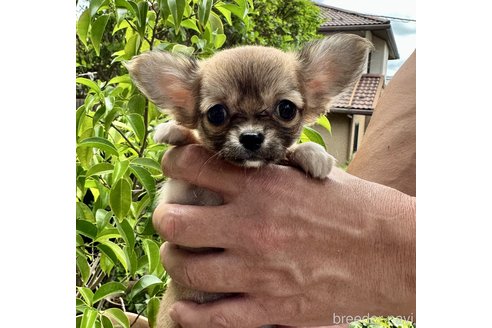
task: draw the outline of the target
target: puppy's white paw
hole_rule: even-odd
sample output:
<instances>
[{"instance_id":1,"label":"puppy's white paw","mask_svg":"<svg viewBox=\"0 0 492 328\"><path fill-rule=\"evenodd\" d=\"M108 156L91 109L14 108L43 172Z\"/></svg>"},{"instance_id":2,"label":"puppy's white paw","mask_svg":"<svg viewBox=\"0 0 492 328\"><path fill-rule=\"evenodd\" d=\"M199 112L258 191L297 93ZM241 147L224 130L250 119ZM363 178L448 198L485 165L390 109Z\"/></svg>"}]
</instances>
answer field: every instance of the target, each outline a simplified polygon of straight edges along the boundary
<instances>
[{"instance_id":1,"label":"puppy's white paw","mask_svg":"<svg viewBox=\"0 0 492 328\"><path fill-rule=\"evenodd\" d=\"M312 142L307 142L301 144L295 145L288 155L288 159L293 163L301 167L306 173L310 174L313 178L323 179L327 178L333 167L336 160L319 144Z\"/></svg>"},{"instance_id":2,"label":"puppy's white paw","mask_svg":"<svg viewBox=\"0 0 492 328\"><path fill-rule=\"evenodd\" d=\"M178 125L173 121L169 121L164 123L160 124L155 128L154 141L157 143L164 143L174 145L182 145L187 143L189 139L190 130Z\"/></svg>"}]
</instances>

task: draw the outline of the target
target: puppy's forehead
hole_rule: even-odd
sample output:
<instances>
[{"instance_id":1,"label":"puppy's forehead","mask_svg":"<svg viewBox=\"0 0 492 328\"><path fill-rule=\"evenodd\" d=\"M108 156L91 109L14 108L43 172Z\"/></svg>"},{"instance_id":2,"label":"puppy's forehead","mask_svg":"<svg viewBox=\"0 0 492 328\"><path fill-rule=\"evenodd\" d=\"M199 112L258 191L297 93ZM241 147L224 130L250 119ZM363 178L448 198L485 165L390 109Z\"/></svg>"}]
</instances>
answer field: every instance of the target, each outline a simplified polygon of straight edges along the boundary
<instances>
[{"instance_id":1,"label":"puppy's forehead","mask_svg":"<svg viewBox=\"0 0 492 328\"><path fill-rule=\"evenodd\" d=\"M262 110L258 106L271 106L279 97L289 95L297 97L299 87L298 70L298 61L293 53L286 53L274 48L253 46L245 46L222 51L207 60L203 61L200 68L202 80L201 87L201 96L203 103L201 110L218 102L226 103L232 107L251 107L243 110Z\"/></svg>"}]
</instances>

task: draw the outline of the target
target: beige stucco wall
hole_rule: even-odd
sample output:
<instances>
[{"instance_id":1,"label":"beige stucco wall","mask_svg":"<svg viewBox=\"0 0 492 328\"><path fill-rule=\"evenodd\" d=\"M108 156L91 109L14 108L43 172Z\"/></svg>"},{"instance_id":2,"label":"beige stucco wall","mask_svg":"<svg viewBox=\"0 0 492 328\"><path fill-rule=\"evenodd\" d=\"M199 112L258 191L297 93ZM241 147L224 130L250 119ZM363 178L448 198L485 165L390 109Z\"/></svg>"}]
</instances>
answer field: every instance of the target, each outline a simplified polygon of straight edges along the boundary
<instances>
[{"instance_id":1,"label":"beige stucco wall","mask_svg":"<svg viewBox=\"0 0 492 328\"><path fill-rule=\"evenodd\" d=\"M387 60L389 56L389 50L386 42L383 40L373 35L372 34L371 40L375 48L371 54L371 61L369 69L369 73L380 74L386 75L387 69Z\"/></svg>"},{"instance_id":2,"label":"beige stucco wall","mask_svg":"<svg viewBox=\"0 0 492 328\"><path fill-rule=\"evenodd\" d=\"M352 123L350 118L345 114L339 114L329 113L327 116L332 128L332 134L330 135L326 129L322 127L314 125L314 127L321 135L327 147L327 151L331 154L337 159L338 165L344 165L348 159L349 153L349 141L351 137L351 133Z\"/></svg>"},{"instance_id":3,"label":"beige stucco wall","mask_svg":"<svg viewBox=\"0 0 492 328\"><path fill-rule=\"evenodd\" d=\"M358 145L360 147L365 131L365 126L366 116L362 115L352 115L333 113L329 113L327 116L332 128L332 133L331 135L322 127L315 125L314 129L320 133L327 147L327 151L335 157L339 166L344 166L351 160L354 154L353 149L355 133L355 127L356 123L359 123Z\"/></svg>"}]
</instances>

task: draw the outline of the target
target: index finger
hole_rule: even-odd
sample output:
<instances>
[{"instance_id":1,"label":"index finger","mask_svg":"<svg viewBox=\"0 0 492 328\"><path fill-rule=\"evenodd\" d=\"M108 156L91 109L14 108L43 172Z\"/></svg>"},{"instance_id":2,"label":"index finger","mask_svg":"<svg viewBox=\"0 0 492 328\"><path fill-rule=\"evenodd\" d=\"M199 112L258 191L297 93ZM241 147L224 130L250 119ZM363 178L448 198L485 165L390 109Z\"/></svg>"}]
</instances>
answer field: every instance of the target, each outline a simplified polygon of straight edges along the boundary
<instances>
[{"instance_id":1,"label":"index finger","mask_svg":"<svg viewBox=\"0 0 492 328\"><path fill-rule=\"evenodd\" d=\"M161 164L164 174L169 177L186 181L192 184L223 194L236 194L243 182L245 174L245 169L219 159L217 155L210 152L200 145L195 144L179 147L174 147L167 150L163 157Z\"/></svg>"}]
</instances>

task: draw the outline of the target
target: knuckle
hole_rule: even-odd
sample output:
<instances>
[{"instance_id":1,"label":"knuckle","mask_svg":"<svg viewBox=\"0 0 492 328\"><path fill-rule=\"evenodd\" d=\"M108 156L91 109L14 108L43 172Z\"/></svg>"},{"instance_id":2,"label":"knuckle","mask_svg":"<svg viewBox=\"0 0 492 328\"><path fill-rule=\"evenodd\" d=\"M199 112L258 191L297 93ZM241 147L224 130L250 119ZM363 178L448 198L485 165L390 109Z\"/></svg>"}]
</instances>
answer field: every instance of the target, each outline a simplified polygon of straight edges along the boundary
<instances>
[{"instance_id":1,"label":"knuckle","mask_svg":"<svg viewBox=\"0 0 492 328\"><path fill-rule=\"evenodd\" d=\"M200 286L198 276L187 264L181 266L180 270L181 274L181 281L185 286L193 288L197 288Z\"/></svg>"},{"instance_id":2,"label":"knuckle","mask_svg":"<svg viewBox=\"0 0 492 328\"><path fill-rule=\"evenodd\" d=\"M180 167L184 166L188 166L191 164L196 163L200 160L201 154L203 150L199 145L186 145L188 146L180 147L180 153L178 157L176 159L176 164Z\"/></svg>"},{"instance_id":3,"label":"knuckle","mask_svg":"<svg viewBox=\"0 0 492 328\"><path fill-rule=\"evenodd\" d=\"M176 148L174 147L170 147L172 148L167 149L164 154L161 161L161 167L164 174L164 175L168 176L172 176L173 172L174 163L176 155Z\"/></svg>"},{"instance_id":4,"label":"knuckle","mask_svg":"<svg viewBox=\"0 0 492 328\"><path fill-rule=\"evenodd\" d=\"M179 220L179 216L177 212L170 207L169 207L164 216L161 223L160 224L161 227L160 232L162 237L167 241L175 242L176 241L177 231L177 227Z\"/></svg>"}]
</instances>

